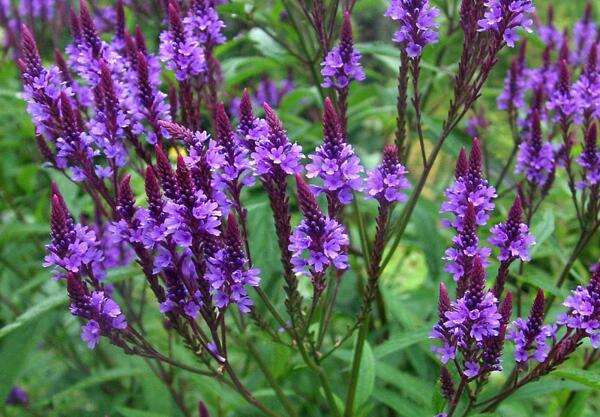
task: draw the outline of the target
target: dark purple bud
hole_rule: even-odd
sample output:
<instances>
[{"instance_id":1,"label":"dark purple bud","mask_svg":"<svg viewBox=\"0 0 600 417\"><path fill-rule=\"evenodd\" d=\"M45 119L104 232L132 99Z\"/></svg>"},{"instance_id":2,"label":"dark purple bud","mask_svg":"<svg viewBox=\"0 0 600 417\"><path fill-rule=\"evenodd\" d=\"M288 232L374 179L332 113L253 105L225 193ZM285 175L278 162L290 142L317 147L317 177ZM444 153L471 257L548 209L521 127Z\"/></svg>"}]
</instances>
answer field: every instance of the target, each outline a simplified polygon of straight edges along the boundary
<instances>
[{"instance_id":1,"label":"dark purple bud","mask_svg":"<svg viewBox=\"0 0 600 417\"><path fill-rule=\"evenodd\" d=\"M460 151L455 170L455 178L457 179L464 176L468 173L469 167L469 163L467 157L466 152L464 147L462 147Z\"/></svg>"},{"instance_id":2,"label":"dark purple bud","mask_svg":"<svg viewBox=\"0 0 600 417\"><path fill-rule=\"evenodd\" d=\"M585 71L588 74L593 74L597 72L598 68L598 42L594 42L594 43L591 48L588 56L588 60Z\"/></svg>"},{"instance_id":3,"label":"dark purple bud","mask_svg":"<svg viewBox=\"0 0 600 417\"><path fill-rule=\"evenodd\" d=\"M177 181L170 162L159 144L155 145L156 159L156 170L161 184L167 198L177 201L179 194L179 189Z\"/></svg>"},{"instance_id":4,"label":"dark purple bud","mask_svg":"<svg viewBox=\"0 0 600 417\"><path fill-rule=\"evenodd\" d=\"M79 17L75 11L75 10L71 9L70 12L70 17L71 31L73 38L77 41L78 41L82 38L81 23Z\"/></svg>"},{"instance_id":5,"label":"dark purple bud","mask_svg":"<svg viewBox=\"0 0 600 417\"><path fill-rule=\"evenodd\" d=\"M295 175L298 195L298 201L302 212L306 220L316 227L322 226L324 222L324 217L321 211L313 193L308 185L304 180L301 175Z\"/></svg>"},{"instance_id":6,"label":"dark purple bud","mask_svg":"<svg viewBox=\"0 0 600 417\"><path fill-rule=\"evenodd\" d=\"M148 166L146 170L145 181L145 190L147 198L148 204L148 208L151 214L154 219L162 219L163 215L163 210L164 204L159 184L152 168L153 167Z\"/></svg>"},{"instance_id":7,"label":"dark purple bud","mask_svg":"<svg viewBox=\"0 0 600 417\"><path fill-rule=\"evenodd\" d=\"M507 224L509 224L513 227L517 227L521 224L522 220L522 215L523 211L522 206L521 199L519 195L517 195L513 204L509 212L507 219Z\"/></svg>"},{"instance_id":8,"label":"dark purple bud","mask_svg":"<svg viewBox=\"0 0 600 417\"><path fill-rule=\"evenodd\" d=\"M242 243L241 236L238 224L233 213L229 211L227 226L224 233L224 239L227 246L232 249L236 249L238 251L242 251Z\"/></svg>"},{"instance_id":9,"label":"dark purple bud","mask_svg":"<svg viewBox=\"0 0 600 417\"><path fill-rule=\"evenodd\" d=\"M198 404L199 413L199 417L210 417L210 415L206 406L204 402L203 401L199 401Z\"/></svg>"},{"instance_id":10,"label":"dark purple bud","mask_svg":"<svg viewBox=\"0 0 600 417\"><path fill-rule=\"evenodd\" d=\"M79 141L80 125L74 113L70 98L66 94L63 90L60 96L61 125L63 132L64 139L68 142L73 143Z\"/></svg>"},{"instance_id":11,"label":"dark purple bud","mask_svg":"<svg viewBox=\"0 0 600 417\"><path fill-rule=\"evenodd\" d=\"M178 187L180 192L181 202L190 208L194 206L196 200L195 195L195 186L192 177L183 157L184 156L178 155L177 161L177 165L176 174Z\"/></svg>"},{"instance_id":12,"label":"dark purple bud","mask_svg":"<svg viewBox=\"0 0 600 417\"><path fill-rule=\"evenodd\" d=\"M439 288L438 312L441 320L445 320L445 313L450 310L451 306L451 301L446 287L444 283L440 283Z\"/></svg>"},{"instance_id":13,"label":"dark purple bud","mask_svg":"<svg viewBox=\"0 0 600 417\"><path fill-rule=\"evenodd\" d=\"M120 216L124 219L128 221L132 220L135 214L135 198L130 185L131 176L129 175L124 177L119 185L118 202L117 211Z\"/></svg>"},{"instance_id":14,"label":"dark purple bud","mask_svg":"<svg viewBox=\"0 0 600 417\"><path fill-rule=\"evenodd\" d=\"M120 39L124 39L126 31L126 27L125 12L124 7L123 0L118 0L116 10L117 17L116 18L116 23L115 34L116 38Z\"/></svg>"},{"instance_id":15,"label":"dark purple bud","mask_svg":"<svg viewBox=\"0 0 600 417\"><path fill-rule=\"evenodd\" d=\"M179 104L177 93L177 89L175 85L170 85L168 91L168 98L170 110L170 115L172 120L175 121L177 120L177 116Z\"/></svg>"},{"instance_id":16,"label":"dark purple bud","mask_svg":"<svg viewBox=\"0 0 600 417\"><path fill-rule=\"evenodd\" d=\"M552 26L553 25L554 17L554 9L551 3L548 7L547 12L547 22L548 26Z\"/></svg>"},{"instance_id":17,"label":"dark purple bud","mask_svg":"<svg viewBox=\"0 0 600 417\"><path fill-rule=\"evenodd\" d=\"M584 153L592 155L597 153L597 149L596 151L597 145L597 127L595 123L592 123L588 129L585 136L585 148Z\"/></svg>"},{"instance_id":18,"label":"dark purple bud","mask_svg":"<svg viewBox=\"0 0 600 417\"><path fill-rule=\"evenodd\" d=\"M55 61L60 72L61 78L67 85L71 86L73 83L73 79L70 71L66 61L60 50L56 49L54 51Z\"/></svg>"},{"instance_id":19,"label":"dark purple bud","mask_svg":"<svg viewBox=\"0 0 600 417\"><path fill-rule=\"evenodd\" d=\"M568 62L570 56L569 41L569 33L566 28L563 32L562 39L563 39L560 50L559 51L558 59L559 63L564 62L562 61Z\"/></svg>"},{"instance_id":20,"label":"dark purple bud","mask_svg":"<svg viewBox=\"0 0 600 417\"><path fill-rule=\"evenodd\" d=\"M135 42L139 51L147 55L148 52L146 43L145 38L139 26L136 26L135 31Z\"/></svg>"},{"instance_id":21,"label":"dark purple bud","mask_svg":"<svg viewBox=\"0 0 600 417\"><path fill-rule=\"evenodd\" d=\"M72 221L70 214L66 208L64 201L60 195L53 194L51 201L51 211L50 224L52 245L56 248L57 253L61 256L67 253L71 241Z\"/></svg>"},{"instance_id":22,"label":"dark purple bud","mask_svg":"<svg viewBox=\"0 0 600 417\"><path fill-rule=\"evenodd\" d=\"M525 331L525 336L529 342L532 342L539 333L543 324L545 313L545 300L544 293L542 289L538 289L538 291L530 312L528 319L527 325L527 329Z\"/></svg>"},{"instance_id":23,"label":"dark purple bud","mask_svg":"<svg viewBox=\"0 0 600 417\"><path fill-rule=\"evenodd\" d=\"M54 155L52 151L48 145L47 142L43 136L44 135L36 135L36 144L40 153L46 162L53 164L55 163L55 159Z\"/></svg>"},{"instance_id":24,"label":"dark purple bud","mask_svg":"<svg viewBox=\"0 0 600 417\"><path fill-rule=\"evenodd\" d=\"M168 7L169 27L174 36L174 40L179 44L181 44L185 41L184 36L184 28L179 7L177 1L171 0Z\"/></svg>"},{"instance_id":25,"label":"dark purple bud","mask_svg":"<svg viewBox=\"0 0 600 417\"><path fill-rule=\"evenodd\" d=\"M325 100L323 117L324 137L324 143L340 143L343 139L340 133L340 128L339 119L337 114L328 96Z\"/></svg>"},{"instance_id":26,"label":"dark purple bud","mask_svg":"<svg viewBox=\"0 0 600 417\"><path fill-rule=\"evenodd\" d=\"M507 325L510 320L511 315L512 311L512 292L508 292L505 299L504 300L500 307L499 311L502 318L502 323L503 325Z\"/></svg>"},{"instance_id":27,"label":"dark purple bud","mask_svg":"<svg viewBox=\"0 0 600 417\"><path fill-rule=\"evenodd\" d=\"M587 287L588 292L594 296L600 304L600 261L594 266L592 276L589 283ZM599 310L600 310L600 307L595 307Z\"/></svg>"},{"instance_id":28,"label":"dark purple bud","mask_svg":"<svg viewBox=\"0 0 600 417\"><path fill-rule=\"evenodd\" d=\"M531 133L531 140L530 142L532 147L536 152L540 151L543 145L542 129L541 124L541 119L539 111L536 109L534 109L532 115L531 124L532 122Z\"/></svg>"},{"instance_id":29,"label":"dark purple bud","mask_svg":"<svg viewBox=\"0 0 600 417\"><path fill-rule=\"evenodd\" d=\"M453 398L455 393L455 389L454 384L452 378L448 370L445 366L441 368L440 378L440 382L442 394L447 401L449 401Z\"/></svg>"},{"instance_id":30,"label":"dark purple bud","mask_svg":"<svg viewBox=\"0 0 600 417\"><path fill-rule=\"evenodd\" d=\"M234 138L230 120L225 110L224 104L222 102L217 106L215 118L217 142L218 143L228 149L234 146Z\"/></svg>"},{"instance_id":31,"label":"dark purple bud","mask_svg":"<svg viewBox=\"0 0 600 417\"><path fill-rule=\"evenodd\" d=\"M559 80L558 85L561 92L568 94L571 86L571 73L567 62L568 61L564 59L560 61L559 68Z\"/></svg>"},{"instance_id":32,"label":"dark purple bud","mask_svg":"<svg viewBox=\"0 0 600 417\"><path fill-rule=\"evenodd\" d=\"M187 143L191 143L193 135L193 132L185 127L179 124L161 120L158 123L160 126L167 130L172 137L180 139Z\"/></svg>"},{"instance_id":33,"label":"dark purple bud","mask_svg":"<svg viewBox=\"0 0 600 417\"><path fill-rule=\"evenodd\" d=\"M265 117L269 128L269 139L273 146L281 146L287 142L287 136L283 124L273 109L269 105L268 103L264 103L263 105L265 113Z\"/></svg>"},{"instance_id":34,"label":"dark purple bud","mask_svg":"<svg viewBox=\"0 0 600 417\"><path fill-rule=\"evenodd\" d=\"M78 277L75 273L69 272L66 277L67 283L67 292L69 297L71 301L71 304L79 308L88 306L88 292L86 284Z\"/></svg>"},{"instance_id":35,"label":"dark purple bud","mask_svg":"<svg viewBox=\"0 0 600 417\"><path fill-rule=\"evenodd\" d=\"M351 16L349 11L345 9L344 16L340 36L340 51L342 54L348 51L352 54L353 42L353 38L351 22Z\"/></svg>"},{"instance_id":36,"label":"dark purple bud","mask_svg":"<svg viewBox=\"0 0 600 417\"><path fill-rule=\"evenodd\" d=\"M81 30L84 41L91 47L95 57L99 57L101 45L101 41L98 34L93 18L87 5L85 0L80 0L80 16Z\"/></svg>"},{"instance_id":37,"label":"dark purple bud","mask_svg":"<svg viewBox=\"0 0 600 417\"><path fill-rule=\"evenodd\" d=\"M240 115L239 119L238 132L240 136L245 137L250 131L252 129L255 117L253 112L251 98L247 90L248 89L244 89L241 100L240 105Z\"/></svg>"},{"instance_id":38,"label":"dark purple bud","mask_svg":"<svg viewBox=\"0 0 600 417\"><path fill-rule=\"evenodd\" d=\"M520 48L519 46L519 51L516 62L518 62L518 64L522 71L523 68L524 70L525 61L527 46L527 40L525 37L521 43Z\"/></svg>"},{"instance_id":39,"label":"dark purple bud","mask_svg":"<svg viewBox=\"0 0 600 417\"><path fill-rule=\"evenodd\" d=\"M21 58L25 65L27 72L33 76L37 76L41 72L42 68L42 63L37 46L36 42L32 34L27 27L28 26L22 25L22 54Z\"/></svg>"},{"instance_id":40,"label":"dark purple bud","mask_svg":"<svg viewBox=\"0 0 600 417\"><path fill-rule=\"evenodd\" d=\"M586 5L585 11L584 13L583 22L589 23L592 19L593 11L592 3L590 2L589 1Z\"/></svg>"},{"instance_id":41,"label":"dark purple bud","mask_svg":"<svg viewBox=\"0 0 600 417\"><path fill-rule=\"evenodd\" d=\"M153 104L154 99L150 82L148 65L145 54L142 52L137 52L137 63L138 85L140 92L141 99L144 105L148 110Z\"/></svg>"},{"instance_id":42,"label":"dark purple bud","mask_svg":"<svg viewBox=\"0 0 600 417\"><path fill-rule=\"evenodd\" d=\"M468 297L470 302L474 302L472 305L477 305L483 299L485 287L485 272L481 258L478 254L474 258L471 268L468 275L468 289L469 293Z\"/></svg>"},{"instance_id":43,"label":"dark purple bud","mask_svg":"<svg viewBox=\"0 0 600 417\"><path fill-rule=\"evenodd\" d=\"M469 157L469 174L474 178L480 178L482 170L482 160L483 160L481 148L479 140L476 136L473 141Z\"/></svg>"}]
</instances>

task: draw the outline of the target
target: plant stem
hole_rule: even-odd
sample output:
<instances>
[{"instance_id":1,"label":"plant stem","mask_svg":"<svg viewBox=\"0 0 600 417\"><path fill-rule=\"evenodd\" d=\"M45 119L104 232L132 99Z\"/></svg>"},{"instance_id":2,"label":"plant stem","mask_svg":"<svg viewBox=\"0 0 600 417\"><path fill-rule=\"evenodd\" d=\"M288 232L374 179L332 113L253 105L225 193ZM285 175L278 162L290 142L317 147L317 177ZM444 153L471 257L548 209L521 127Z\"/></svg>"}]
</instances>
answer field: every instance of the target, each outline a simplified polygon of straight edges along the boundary
<instances>
[{"instance_id":1,"label":"plant stem","mask_svg":"<svg viewBox=\"0 0 600 417\"><path fill-rule=\"evenodd\" d=\"M361 361L369 325L369 315L367 314L360 326L359 332L357 338L354 354L348 391L346 398L344 417L352 417L353 413L353 409Z\"/></svg>"}]
</instances>

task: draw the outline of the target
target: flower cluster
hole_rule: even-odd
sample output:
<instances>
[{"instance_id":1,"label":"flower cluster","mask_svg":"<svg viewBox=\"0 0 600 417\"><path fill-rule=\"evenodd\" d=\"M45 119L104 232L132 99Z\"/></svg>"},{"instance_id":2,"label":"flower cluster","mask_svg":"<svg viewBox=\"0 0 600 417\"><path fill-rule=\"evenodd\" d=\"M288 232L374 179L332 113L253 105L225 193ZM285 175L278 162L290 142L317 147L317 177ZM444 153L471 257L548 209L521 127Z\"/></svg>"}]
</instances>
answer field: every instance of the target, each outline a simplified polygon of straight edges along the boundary
<instances>
[{"instance_id":1,"label":"flower cluster","mask_svg":"<svg viewBox=\"0 0 600 417\"><path fill-rule=\"evenodd\" d=\"M532 0L487 0L485 4L486 10L483 18L479 22L479 31L492 31L510 47L514 47L515 42L519 40L518 30L522 29L528 32L532 31L533 20L529 16L535 12Z\"/></svg>"},{"instance_id":2,"label":"flower cluster","mask_svg":"<svg viewBox=\"0 0 600 417\"><path fill-rule=\"evenodd\" d=\"M400 29L394 33L393 40L403 45L409 57L414 59L420 57L425 46L434 43L438 41L439 35L437 31L439 24L436 20L440 13L438 9L430 5L428 0L392 0L385 14L388 17L400 23Z\"/></svg>"},{"instance_id":3,"label":"flower cluster","mask_svg":"<svg viewBox=\"0 0 600 417\"><path fill-rule=\"evenodd\" d=\"M345 11L339 46L329 51L325 59L321 64L322 67L321 72L324 78L323 87L342 89L346 88L352 80L361 81L365 79L365 75L360 62L361 54L354 49L350 17L350 13Z\"/></svg>"},{"instance_id":4,"label":"flower cluster","mask_svg":"<svg viewBox=\"0 0 600 417\"><path fill-rule=\"evenodd\" d=\"M402 191L410 188L410 185L406 177L407 171L403 165L399 162L397 149L395 145L389 145L384 148L382 163L377 167L369 172L366 183L367 198L378 200L380 204L386 205L397 202L402 202L406 200L406 196Z\"/></svg>"},{"instance_id":5,"label":"flower cluster","mask_svg":"<svg viewBox=\"0 0 600 417\"><path fill-rule=\"evenodd\" d=\"M257 287L260 281L259 276L260 270L248 267L248 261L243 251L240 233L234 215L230 214L224 236L224 246L214 254L214 256L208 259L208 269L206 277L215 293L214 297L216 306L222 309L226 308L231 303L236 303L241 311L245 313L249 313L252 302L247 293L246 286Z\"/></svg>"},{"instance_id":6,"label":"flower cluster","mask_svg":"<svg viewBox=\"0 0 600 417\"><path fill-rule=\"evenodd\" d=\"M300 161L303 156L301 147L294 143L290 143L286 133L281 122L275 113L269 105L265 104L264 108L268 127L268 134L255 143L255 151L251 154L255 165L255 174L263 176L271 176L283 174L294 175L300 173L302 169Z\"/></svg>"},{"instance_id":7,"label":"flower cluster","mask_svg":"<svg viewBox=\"0 0 600 417\"><path fill-rule=\"evenodd\" d=\"M330 265L339 270L344 270L348 268L347 248L349 241L344 227L334 219L326 218L321 212L314 196L308 186L300 176L295 176L298 190L298 199L304 218L291 237L291 243L288 249L293 253L292 262L296 273L300 275L321 275Z\"/></svg>"},{"instance_id":8,"label":"flower cluster","mask_svg":"<svg viewBox=\"0 0 600 417\"><path fill-rule=\"evenodd\" d=\"M515 172L525 174L528 181L539 186L543 186L555 169L555 159L554 150L551 144L543 141L540 114L535 108L531 120L531 128L529 133L521 143L519 147Z\"/></svg>"},{"instance_id":9,"label":"flower cluster","mask_svg":"<svg viewBox=\"0 0 600 417\"><path fill-rule=\"evenodd\" d=\"M185 29L177 3L171 0L168 7L169 15L169 30L161 33L160 38L160 57L168 69L175 71L175 77L180 81L186 81L189 77L198 76L206 70L205 65L205 58L201 47L197 40Z\"/></svg>"},{"instance_id":10,"label":"flower cluster","mask_svg":"<svg viewBox=\"0 0 600 417\"><path fill-rule=\"evenodd\" d=\"M514 203L509 212L506 222L493 226L490 231L491 235L489 242L500 249L498 260L502 262L510 261L518 258L525 262L530 260L530 254L529 247L535 244L535 239L529 232L528 226L522 222L522 211L521 198L517 196Z\"/></svg>"},{"instance_id":11,"label":"flower cluster","mask_svg":"<svg viewBox=\"0 0 600 417\"><path fill-rule=\"evenodd\" d=\"M595 187L600 183L600 148L597 143L597 128L595 123L588 130L585 137L584 150L577 159L578 164L582 167L584 173L583 178L578 184L578 188Z\"/></svg>"},{"instance_id":12,"label":"flower cluster","mask_svg":"<svg viewBox=\"0 0 600 417\"><path fill-rule=\"evenodd\" d=\"M328 97L325 101L325 107L323 119L324 133L323 145L318 146L314 154L309 155L310 162L306 167L308 178L320 178L324 185L313 187L317 194L324 192L331 201L345 205L351 203L353 196L353 191L361 191L363 183L361 176L363 169L358 158L355 154L352 146L346 143L340 128L337 115Z\"/></svg>"}]
</instances>

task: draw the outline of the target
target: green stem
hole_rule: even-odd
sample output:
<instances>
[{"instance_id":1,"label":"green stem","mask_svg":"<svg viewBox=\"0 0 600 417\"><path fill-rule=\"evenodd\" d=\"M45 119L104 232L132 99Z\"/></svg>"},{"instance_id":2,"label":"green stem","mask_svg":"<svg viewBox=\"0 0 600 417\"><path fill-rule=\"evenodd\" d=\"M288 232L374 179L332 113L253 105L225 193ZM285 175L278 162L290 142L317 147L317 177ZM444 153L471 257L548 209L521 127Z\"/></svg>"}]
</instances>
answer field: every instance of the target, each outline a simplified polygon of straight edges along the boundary
<instances>
[{"instance_id":1,"label":"green stem","mask_svg":"<svg viewBox=\"0 0 600 417\"><path fill-rule=\"evenodd\" d=\"M271 386L290 417L298 417L298 415L295 411L290 401L284 393L281 387L265 362L259 353L256 349L252 341L248 341L247 344L250 353L255 359L257 364Z\"/></svg>"},{"instance_id":2,"label":"green stem","mask_svg":"<svg viewBox=\"0 0 600 417\"><path fill-rule=\"evenodd\" d=\"M362 323L358 334L354 354L349 385L348 392L346 397L344 417L352 417L353 413L353 409L361 361L369 325L369 315L367 314Z\"/></svg>"}]
</instances>

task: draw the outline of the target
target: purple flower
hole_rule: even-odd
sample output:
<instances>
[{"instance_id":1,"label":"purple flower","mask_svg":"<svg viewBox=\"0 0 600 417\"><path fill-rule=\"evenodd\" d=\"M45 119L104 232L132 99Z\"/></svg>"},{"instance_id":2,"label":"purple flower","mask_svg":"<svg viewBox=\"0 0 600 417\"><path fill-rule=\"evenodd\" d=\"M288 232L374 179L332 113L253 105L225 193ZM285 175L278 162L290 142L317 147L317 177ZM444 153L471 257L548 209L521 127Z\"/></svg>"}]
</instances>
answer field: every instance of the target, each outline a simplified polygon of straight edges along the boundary
<instances>
[{"instance_id":1,"label":"purple flower","mask_svg":"<svg viewBox=\"0 0 600 417\"><path fill-rule=\"evenodd\" d=\"M439 35L437 31L439 24L436 20L440 13L438 9L430 5L428 0L392 0L385 14L393 20L399 21L400 25L399 30L395 32L393 39L394 41L402 44L410 58L417 58L421 56L423 48L427 45L438 42Z\"/></svg>"},{"instance_id":2,"label":"purple flower","mask_svg":"<svg viewBox=\"0 0 600 417\"><path fill-rule=\"evenodd\" d=\"M118 304L113 300L103 291L95 291L90 294L87 290L85 283L78 278L73 273L69 273L67 277L67 287L69 296L71 301L70 308L71 313L76 316L89 320L82 329L81 336L83 341L87 342L89 348L92 349L98 344L101 336L106 336L112 339L118 337L118 332L127 329L127 322Z\"/></svg>"},{"instance_id":3,"label":"purple flower","mask_svg":"<svg viewBox=\"0 0 600 417\"><path fill-rule=\"evenodd\" d=\"M339 270L344 270L348 268L347 246L350 242L343 226L333 219L327 218L322 214L316 201L308 186L298 174L296 178L299 202L304 218L291 236L289 249L292 253L292 262L294 266L294 272L299 275L321 275L330 265Z\"/></svg>"},{"instance_id":4,"label":"purple flower","mask_svg":"<svg viewBox=\"0 0 600 417\"><path fill-rule=\"evenodd\" d=\"M53 193L52 200L51 227L51 243L46 246L47 254L44 260L44 267L58 267L73 273L78 273L87 268L93 268L92 263L99 265L105 257L99 247L99 243L93 230L80 224L74 224L72 219L61 196Z\"/></svg>"},{"instance_id":5,"label":"purple flower","mask_svg":"<svg viewBox=\"0 0 600 417\"><path fill-rule=\"evenodd\" d=\"M453 227L460 231L462 223L466 213L467 203L471 203L475 211L477 225L481 226L485 224L489 218L489 214L495 207L492 201L496 196L496 192L494 187L488 185L488 182L483 178L481 169L482 159L480 144L478 139L474 138L469 160L468 162L463 148L460 153L455 174L456 179L453 185L446 190L445 194L447 199L441 206L440 213L450 213L455 217L454 220L447 220L443 221L444 225Z\"/></svg>"},{"instance_id":6,"label":"purple flower","mask_svg":"<svg viewBox=\"0 0 600 417\"><path fill-rule=\"evenodd\" d=\"M169 7L169 30L161 33L160 38L160 57L168 69L175 71L175 77L180 81L186 81L188 78L197 76L205 71L205 58L199 43L187 33L185 31L178 7L176 2L170 2Z\"/></svg>"},{"instance_id":7,"label":"purple flower","mask_svg":"<svg viewBox=\"0 0 600 417\"><path fill-rule=\"evenodd\" d=\"M518 55L512 62L505 80L504 89L501 95L498 96L497 101L497 105L500 110L524 109L525 105L524 96L528 85L525 76L525 50L527 43L523 42Z\"/></svg>"},{"instance_id":8,"label":"purple flower","mask_svg":"<svg viewBox=\"0 0 600 417\"><path fill-rule=\"evenodd\" d=\"M267 139L269 132L268 124L264 119L256 118L253 113L251 97L246 89L244 89L239 108L239 122L236 132L237 140L251 153L255 152L257 143Z\"/></svg>"},{"instance_id":9,"label":"purple flower","mask_svg":"<svg viewBox=\"0 0 600 417\"><path fill-rule=\"evenodd\" d=\"M28 406L29 402L29 397L26 391L22 388L16 385L15 384L10 391L5 401L6 404L15 406L20 405Z\"/></svg>"},{"instance_id":10,"label":"purple flower","mask_svg":"<svg viewBox=\"0 0 600 417\"><path fill-rule=\"evenodd\" d=\"M554 22L554 10L551 4L550 6L549 4L547 14L547 22L545 26L541 24L537 26L536 30L539 36L543 43L547 46L556 47L562 44L563 40L562 33L555 27Z\"/></svg>"},{"instance_id":11,"label":"purple flower","mask_svg":"<svg viewBox=\"0 0 600 417\"><path fill-rule=\"evenodd\" d=\"M600 268L597 263L594 269L591 280L587 287L578 286L565 300L563 305L569 309L567 313L557 316L557 324L564 325L571 329L577 329L583 331L589 337L593 347L596 349L600 349Z\"/></svg>"},{"instance_id":12,"label":"purple flower","mask_svg":"<svg viewBox=\"0 0 600 417\"><path fill-rule=\"evenodd\" d=\"M199 40L201 44L210 47L226 42L225 36L221 32L225 25L214 8L212 2L208 0L193 0L188 14L183 22L190 38Z\"/></svg>"},{"instance_id":13,"label":"purple flower","mask_svg":"<svg viewBox=\"0 0 600 417\"><path fill-rule=\"evenodd\" d=\"M539 362L543 362L546 358L550 350L550 346L545 342L554 336L555 329L551 326L543 326L545 302L543 290L539 290L527 320L520 318L513 322L506 337L507 340L512 340L515 344L515 360L520 363L525 363L532 358ZM529 352L533 349L533 353Z\"/></svg>"},{"instance_id":14,"label":"purple flower","mask_svg":"<svg viewBox=\"0 0 600 417\"><path fill-rule=\"evenodd\" d=\"M574 24L573 31L573 37L575 49L572 53L570 60L572 64L576 66L585 64L589 53L593 45L597 39L598 29L593 19L592 3L588 1L583 18Z\"/></svg>"},{"instance_id":15,"label":"purple flower","mask_svg":"<svg viewBox=\"0 0 600 417\"><path fill-rule=\"evenodd\" d=\"M250 267L243 250L239 229L234 216L230 212L227 227L224 233L224 246L212 257L208 259L208 269L205 278L209 281L213 294L213 299L217 307L221 309L227 308L229 304L237 304L241 312L248 313L253 303L248 296L246 286L258 287L260 281L258 269Z\"/></svg>"},{"instance_id":16,"label":"purple flower","mask_svg":"<svg viewBox=\"0 0 600 417\"><path fill-rule=\"evenodd\" d=\"M351 24L349 11L345 11L343 24L340 36L340 41L339 46L329 51L325 59L321 64L322 68L321 73L324 77L324 81L321 85L327 88L333 88L342 89L347 87L352 80L361 81L365 79L365 75L360 62L361 54L354 49Z\"/></svg>"},{"instance_id":17,"label":"purple flower","mask_svg":"<svg viewBox=\"0 0 600 417\"><path fill-rule=\"evenodd\" d=\"M543 143L540 115L536 108L534 108L531 121L532 125L529 134L525 136L519 147L515 172L525 174L528 180L532 183L540 186L545 184L549 176L555 170L555 160L554 149L550 143Z\"/></svg>"},{"instance_id":18,"label":"purple flower","mask_svg":"<svg viewBox=\"0 0 600 417\"><path fill-rule=\"evenodd\" d=\"M308 155L312 162L306 166L308 178L319 178L324 184L312 187L318 195L323 192L327 194L329 200L344 205L349 204L352 200L354 191L361 191L363 182L361 175L363 171L359 158L355 154L352 146L346 143L340 128L337 116L329 98L326 98L323 120L324 128L324 136L323 145L318 147L314 154Z\"/></svg>"},{"instance_id":19,"label":"purple flower","mask_svg":"<svg viewBox=\"0 0 600 417\"><path fill-rule=\"evenodd\" d=\"M479 31L492 31L498 36L510 47L514 47L516 41L519 40L518 30L522 29L528 32L532 32L531 26L533 25L533 21L530 16L535 10L532 0L487 0L485 4L487 8L482 19L478 21Z\"/></svg>"},{"instance_id":20,"label":"purple flower","mask_svg":"<svg viewBox=\"0 0 600 417\"><path fill-rule=\"evenodd\" d=\"M600 182L600 149L597 145L597 131L596 124L592 124L585 136L584 149L577 159L577 163L582 167L583 173L583 179L577 185L580 189L596 187Z\"/></svg>"},{"instance_id":21,"label":"purple flower","mask_svg":"<svg viewBox=\"0 0 600 417\"><path fill-rule=\"evenodd\" d=\"M534 238L530 233L527 225L521 222L522 216L522 211L521 198L517 196L505 223L498 224L492 227L490 231L492 235L489 240L491 244L496 246L501 250L497 260L504 261L511 261L518 258L524 261L530 261L530 256L529 247L535 244Z\"/></svg>"},{"instance_id":22,"label":"purple flower","mask_svg":"<svg viewBox=\"0 0 600 417\"><path fill-rule=\"evenodd\" d=\"M547 109L555 112L553 120L555 122L570 123L571 118L577 112L577 103L574 97L571 82L571 74L566 62L564 60L560 62L559 68L560 73L557 85L547 104Z\"/></svg>"},{"instance_id":23,"label":"purple flower","mask_svg":"<svg viewBox=\"0 0 600 417\"><path fill-rule=\"evenodd\" d=\"M396 202L402 202L406 200L406 196L402 191L410 188L410 184L406 178L407 171L399 161L397 154L397 149L395 145L389 145L384 148L382 163L377 167L368 173L368 177L366 182L367 198L372 198L378 200L380 204L388 204Z\"/></svg>"},{"instance_id":24,"label":"purple flower","mask_svg":"<svg viewBox=\"0 0 600 417\"><path fill-rule=\"evenodd\" d=\"M267 136L260 139L256 144L256 148L252 155L255 165L255 173L260 176L285 175L294 175L300 173L302 169L300 161L303 157L302 148L295 143L290 143L286 133L281 122L275 113L269 105L264 105L268 127L268 132Z\"/></svg>"}]
</instances>

